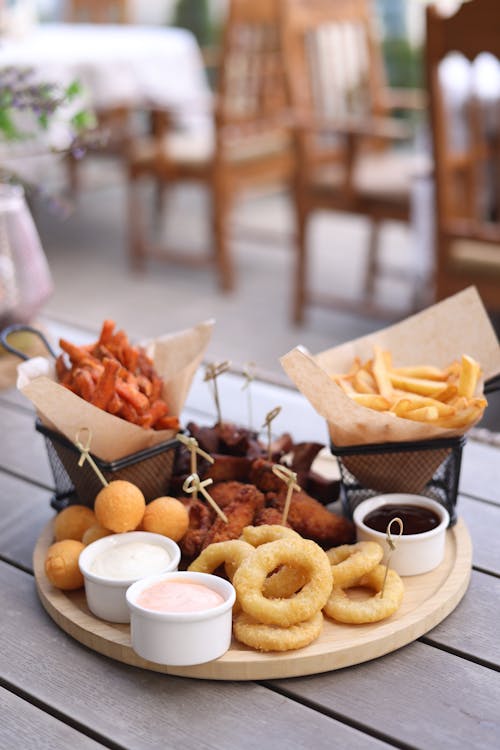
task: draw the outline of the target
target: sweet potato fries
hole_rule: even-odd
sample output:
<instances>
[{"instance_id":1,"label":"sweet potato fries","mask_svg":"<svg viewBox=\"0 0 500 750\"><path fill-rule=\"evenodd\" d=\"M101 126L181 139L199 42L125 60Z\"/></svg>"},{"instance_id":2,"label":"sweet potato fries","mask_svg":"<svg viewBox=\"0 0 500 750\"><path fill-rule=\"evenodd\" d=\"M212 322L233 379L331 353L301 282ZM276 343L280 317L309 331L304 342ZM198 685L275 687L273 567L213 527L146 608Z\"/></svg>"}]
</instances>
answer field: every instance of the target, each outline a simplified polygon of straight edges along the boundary
<instances>
[{"instance_id":1,"label":"sweet potato fries","mask_svg":"<svg viewBox=\"0 0 500 750\"><path fill-rule=\"evenodd\" d=\"M114 333L115 321L105 320L99 338L95 343L83 346L77 346L63 339L59 343L63 353L56 359L56 373L59 382L73 392L95 406L144 428L177 430L179 426L178 418L169 414L168 404L161 397L163 382L155 370L152 362L141 347L131 345L125 332L120 330Z\"/></svg>"}]
</instances>

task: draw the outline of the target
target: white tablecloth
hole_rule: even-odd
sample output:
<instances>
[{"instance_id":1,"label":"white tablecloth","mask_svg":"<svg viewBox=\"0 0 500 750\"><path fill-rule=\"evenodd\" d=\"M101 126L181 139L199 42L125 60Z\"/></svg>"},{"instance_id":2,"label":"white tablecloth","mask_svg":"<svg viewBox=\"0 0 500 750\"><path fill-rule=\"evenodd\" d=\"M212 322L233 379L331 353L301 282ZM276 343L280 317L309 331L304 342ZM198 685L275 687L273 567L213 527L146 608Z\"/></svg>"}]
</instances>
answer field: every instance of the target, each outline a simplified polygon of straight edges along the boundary
<instances>
[{"instance_id":1,"label":"white tablecloth","mask_svg":"<svg viewBox=\"0 0 500 750\"><path fill-rule=\"evenodd\" d=\"M87 90L95 107L126 104L137 106L152 104L159 106L169 106L201 100L209 96L209 89L199 48L194 36L188 31L171 27L156 27L128 25L56 24L40 24L22 39L0 39L0 65L34 66L45 79L66 83L77 78Z\"/></svg>"}]
</instances>

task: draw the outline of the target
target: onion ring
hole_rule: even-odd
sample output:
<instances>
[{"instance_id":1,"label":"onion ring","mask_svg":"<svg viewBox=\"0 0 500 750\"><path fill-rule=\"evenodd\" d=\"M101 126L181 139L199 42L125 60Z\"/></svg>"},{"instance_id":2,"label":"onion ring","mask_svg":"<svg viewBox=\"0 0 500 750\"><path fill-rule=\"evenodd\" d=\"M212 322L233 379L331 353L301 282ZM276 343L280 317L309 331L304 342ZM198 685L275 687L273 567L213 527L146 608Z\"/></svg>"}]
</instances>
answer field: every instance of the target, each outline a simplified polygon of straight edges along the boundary
<instances>
[{"instance_id":1,"label":"onion ring","mask_svg":"<svg viewBox=\"0 0 500 750\"><path fill-rule=\"evenodd\" d=\"M269 599L287 599L298 592L306 584L309 579L308 571L300 567L292 567L284 565L275 572L268 576L264 582L262 590L264 596Z\"/></svg>"},{"instance_id":2,"label":"onion ring","mask_svg":"<svg viewBox=\"0 0 500 750\"><path fill-rule=\"evenodd\" d=\"M243 559L254 552L254 547L243 540L226 540L228 541L219 542L208 545L193 562L189 565L188 570L197 572L212 573L221 565L225 563L228 576L231 580L234 573Z\"/></svg>"},{"instance_id":3,"label":"onion ring","mask_svg":"<svg viewBox=\"0 0 500 750\"><path fill-rule=\"evenodd\" d=\"M308 580L307 572L296 567L282 566L281 568L267 577L263 586L263 593L266 598L288 598L301 589ZM286 526L275 524L266 524L259 526L248 526L243 529L241 538L256 547L283 538L302 538L297 532Z\"/></svg>"},{"instance_id":4,"label":"onion ring","mask_svg":"<svg viewBox=\"0 0 500 750\"><path fill-rule=\"evenodd\" d=\"M249 544L242 540L225 540L227 541L213 543L207 546L191 564L188 568L189 571L208 573L213 573L220 565L225 564L226 573L231 581L242 560L254 552L254 548ZM237 613L241 611L241 606L237 595L233 608L233 613Z\"/></svg>"},{"instance_id":5,"label":"onion ring","mask_svg":"<svg viewBox=\"0 0 500 750\"><path fill-rule=\"evenodd\" d=\"M233 581L241 605L244 611L263 624L287 627L309 619L326 604L332 588L332 569L325 552L315 543L309 540L290 538L286 538L262 545L255 550L253 554L243 560L235 574ZM267 575L281 565L296 566L307 571L309 579L299 593L287 599L268 599L264 596L263 588Z\"/></svg>"},{"instance_id":6,"label":"onion ring","mask_svg":"<svg viewBox=\"0 0 500 750\"><path fill-rule=\"evenodd\" d=\"M325 614L335 620L345 623L358 624L376 622L391 616L400 606L404 593L404 586L402 580L395 571L390 569L387 573L383 598L380 597L386 571L385 565L377 565L374 569L361 578L355 585L369 588L376 592L373 596L361 601L351 600L342 588L334 586L331 594L324 609Z\"/></svg>"},{"instance_id":7,"label":"onion ring","mask_svg":"<svg viewBox=\"0 0 500 750\"><path fill-rule=\"evenodd\" d=\"M234 619L233 628L235 638L246 645L261 651L287 651L301 648L308 645L320 635L323 624L323 616L321 612L316 612L310 619L287 628L273 625L267 625L257 622L244 611Z\"/></svg>"},{"instance_id":8,"label":"onion ring","mask_svg":"<svg viewBox=\"0 0 500 750\"><path fill-rule=\"evenodd\" d=\"M344 589L353 586L360 578L378 565L382 559L383 555L383 549L381 545L376 542L365 541L350 545L344 545L330 549L326 553L332 566L333 578L333 585Z\"/></svg>"},{"instance_id":9,"label":"onion ring","mask_svg":"<svg viewBox=\"0 0 500 750\"><path fill-rule=\"evenodd\" d=\"M299 534L291 528L277 524L270 524L258 526L248 526L244 528L242 533L241 538L253 546L258 547L263 544L278 540L279 539L292 537L297 538L301 538Z\"/></svg>"}]
</instances>

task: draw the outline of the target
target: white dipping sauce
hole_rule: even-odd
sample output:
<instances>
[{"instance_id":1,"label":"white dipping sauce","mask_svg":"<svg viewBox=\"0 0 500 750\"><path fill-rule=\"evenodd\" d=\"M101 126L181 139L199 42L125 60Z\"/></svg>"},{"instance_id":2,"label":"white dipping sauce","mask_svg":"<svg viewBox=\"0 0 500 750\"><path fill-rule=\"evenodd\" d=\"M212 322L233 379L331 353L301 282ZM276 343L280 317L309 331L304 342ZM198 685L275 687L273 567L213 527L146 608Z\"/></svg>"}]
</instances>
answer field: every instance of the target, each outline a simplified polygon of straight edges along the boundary
<instances>
[{"instance_id":1,"label":"white dipping sauce","mask_svg":"<svg viewBox=\"0 0 500 750\"><path fill-rule=\"evenodd\" d=\"M161 572L167 567L171 559L169 554L164 548L157 544L142 542L129 542L106 549L96 556L90 567L91 573L111 579L134 579Z\"/></svg>"}]
</instances>

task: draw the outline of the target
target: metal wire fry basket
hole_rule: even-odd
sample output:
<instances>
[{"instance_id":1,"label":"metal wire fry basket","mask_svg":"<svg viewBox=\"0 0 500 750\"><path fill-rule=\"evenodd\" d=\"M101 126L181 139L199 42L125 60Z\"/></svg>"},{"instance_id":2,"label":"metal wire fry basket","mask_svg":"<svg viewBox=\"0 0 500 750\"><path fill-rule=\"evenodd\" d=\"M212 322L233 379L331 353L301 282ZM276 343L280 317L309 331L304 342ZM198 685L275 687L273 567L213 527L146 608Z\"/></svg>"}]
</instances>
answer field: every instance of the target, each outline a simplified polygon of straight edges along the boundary
<instances>
[{"instance_id":1,"label":"metal wire fry basket","mask_svg":"<svg viewBox=\"0 0 500 750\"><path fill-rule=\"evenodd\" d=\"M432 498L446 507L450 516L450 526L456 522L456 505L463 447L465 443L465 436L446 439L338 447L331 443L331 452L337 457L341 476L341 496L344 512L351 518L356 507L364 500L378 494L397 493L419 494Z\"/></svg>"},{"instance_id":2,"label":"metal wire fry basket","mask_svg":"<svg viewBox=\"0 0 500 750\"><path fill-rule=\"evenodd\" d=\"M50 504L58 511L70 504L78 503L92 508L97 494L102 488L102 483L86 460L81 468L78 464L81 455L77 447L59 433L48 428L37 419L36 430L44 436L50 464L54 479L56 491ZM107 481L120 479L128 481L138 486L143 493L147 502L168 493L170 485L178 443L176 438L111 462L106 462L92 456L98 467Z\"/></svg>"}]
</instances>

